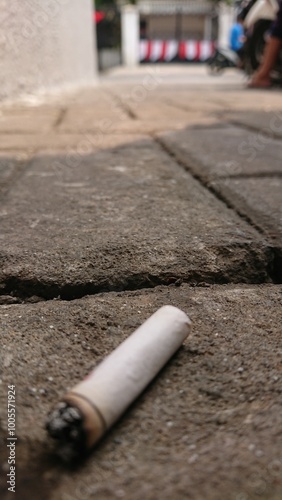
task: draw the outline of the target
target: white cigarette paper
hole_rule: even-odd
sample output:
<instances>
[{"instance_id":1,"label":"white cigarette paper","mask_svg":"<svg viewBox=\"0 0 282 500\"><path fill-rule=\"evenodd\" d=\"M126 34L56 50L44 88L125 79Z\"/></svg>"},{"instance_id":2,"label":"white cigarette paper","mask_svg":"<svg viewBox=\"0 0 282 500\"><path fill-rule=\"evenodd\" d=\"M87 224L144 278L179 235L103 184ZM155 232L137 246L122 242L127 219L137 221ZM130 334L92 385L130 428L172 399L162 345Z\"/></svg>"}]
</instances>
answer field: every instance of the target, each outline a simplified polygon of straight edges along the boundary
<instances>
[{"instance_id":1,"label":"white cigarette paper","mask_svg":"<svg viewBox=\"0 0 282 500\"><path fill-rule=\"evenodd\" d=\"M90 374L85 380L74 387L66 396L64 400L80 409L84 416L84 423L87 435L87 447L92 447L95 443L113 424L152 380L171 357L179 348L189 334L191 322L184 312L172 306L164 306L155 313L100 364Z\"/></svg>"}]
</instances>

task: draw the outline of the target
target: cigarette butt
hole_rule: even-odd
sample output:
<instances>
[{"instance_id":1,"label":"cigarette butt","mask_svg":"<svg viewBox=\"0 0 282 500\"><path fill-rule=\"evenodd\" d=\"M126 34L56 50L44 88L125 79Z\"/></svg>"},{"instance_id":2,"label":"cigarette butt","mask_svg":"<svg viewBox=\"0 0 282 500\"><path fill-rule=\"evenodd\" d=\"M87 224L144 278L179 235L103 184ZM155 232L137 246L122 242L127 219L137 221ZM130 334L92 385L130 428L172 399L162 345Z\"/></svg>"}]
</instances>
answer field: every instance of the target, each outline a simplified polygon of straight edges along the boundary
<instances>
[{"instance_id":1,"label":"cigarette butt","mask_svg":"<svg viewBox=\"0 0 282 500\"><path fill-rule=\"evenodd\" d=\"M152 380L166 363L179 348L189 333L191 324L187 315L182 311L172 306L164 306L155 313L92 371L85 380L78 384L64 396L62 400L49 415L46 427L50 435L61 442L62 446L69 449L70 454L75 455L83 453L93 447L104 434L118 419L130 405Z\"/></svg>"}]
</instances>

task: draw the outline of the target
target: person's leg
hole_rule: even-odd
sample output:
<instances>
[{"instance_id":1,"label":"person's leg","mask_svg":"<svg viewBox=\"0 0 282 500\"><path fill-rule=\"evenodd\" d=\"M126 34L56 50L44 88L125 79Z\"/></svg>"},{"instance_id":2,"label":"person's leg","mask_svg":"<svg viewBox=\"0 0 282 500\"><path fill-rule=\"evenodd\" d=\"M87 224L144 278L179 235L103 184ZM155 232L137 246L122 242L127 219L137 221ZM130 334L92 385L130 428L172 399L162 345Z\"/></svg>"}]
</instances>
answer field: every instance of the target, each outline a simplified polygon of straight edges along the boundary
<instances>
[{"instance_id":1,"label":"person's leg","mask_svg":"<svg viewBox=\"0 0 282 500\"><path fill-rule=\"evenodd\" d=\"M279 52L282 46L282 0L278 0L279 7L276 19L272 26L271 31L271 36L267 44L265 49L263 61L261 65L258 70L253 77L248 87L269 87L271 84L271 80L270 76L271 72L274 67L279 55Z\"/></svg>"},{"instance_id":2,"label":"person's leg","mask_svg":"<svg viewBox=\"0 0 282 500\"><path fill-rule=\"evenodd\" d=\"M270 74L275 65L278 58L279 52L282 46L282 39L278 38L271 37L268 42L265 49L263 61L261 65L258 70L253 77L249 85L251 87L268 87L271 85L271 81Z\"/></svg>"}]
</instances>

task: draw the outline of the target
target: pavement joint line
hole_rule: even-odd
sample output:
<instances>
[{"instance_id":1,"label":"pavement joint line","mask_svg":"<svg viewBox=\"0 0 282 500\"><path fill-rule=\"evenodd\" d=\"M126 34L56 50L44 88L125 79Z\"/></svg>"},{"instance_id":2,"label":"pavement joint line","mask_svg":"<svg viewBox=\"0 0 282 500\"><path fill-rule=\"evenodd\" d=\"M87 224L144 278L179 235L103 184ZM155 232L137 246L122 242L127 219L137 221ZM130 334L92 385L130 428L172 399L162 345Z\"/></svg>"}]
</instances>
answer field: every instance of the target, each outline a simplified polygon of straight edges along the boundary
<instances>
[{"instance_id":1,"label":"pavement joint line","mask_svg":"<svg viewBox=\"0 0 282 500\"><path fill-rule=\"evenodd\" d=\"M228 175L221 175L220 180L250 179L254 178L258 179L263 178L273 178L282 177L282 172L280 171L273 171L267 172L259 172L247 173L249 172L244 173L244 172L236 174L236 173L232 174L232 176Z\"/></svg>"},{"instance_id":2,"label":"pavement joint line","mask_svg":"<svg viewBox=\"0 0 282 500\"><path fill-rule=\"evenodd\" d=\"M52 133L52 128L51 128L47 130L36 131L32 132L28 132L28 133L22 130L17 130L16 128L10 131L8 130L5 130L1 131L1 135L4 136L23 135L36 136L40 135L43 136L49 133Z\"/></svg>"},{"instance_id":3,"label":"pavement joint line","mask_svg":"<svg viewBox=\"0 0 282 500\"><path fill-rule=\"evenodd\" d=\"M20 179L28 168L31 163L36 152L36 150L34 150L28 154L26 158L18 161L18 165L14 174L4 182L3 181L3 185L0 189L0 200L3 201L9 192L12 185ZM3 153L2 150L1 153Z\"/></svg>"},{"instance_id":4,"label":"pavement joint line","mask_svg":"<svg viewBox=\"0 0 282 500\"><path fill-rule=\"evenodd\" d=\"M125 104L123 100L111 90L109 90L109 94L113 100L124 112L128 117L129 118L133 120L138 120L138 116L137 116L129 105Z\"/></svg>"},{"instance_id":5,"label":"pavement joint line","mask_svg":"<svg viewBox=\"0 0 282 500\"><path fill-rule=\"evenodd\" d=\"M271 241L274 239L267 234L267 229L259 224L256 220L258 217L265 220L267 217L268 218L265 214L261 213L256 209L255 210L245 202L243 198L237 193L235 194L232 190L232 197L234 201L230 201L230 191L228 187L224 186L225 193L219 188L213 186L214 181L211 181L209 185L212 191L226 203L231 208L242 218L245 220L253 227L262 235L266 237L270 237ZM269 221L268 225L270 229L273 233L277 234L277 230L276 225ZM233 177L228 177L226 178L220 178L220 180L233 180Z\"/></svg>"},{"instance_id":6,"label":"pavement joint line","mask_svg":"<svg viewBox=\"0 0 282 500\"><path fill-rule=\"evenodd\" d=\"M226 130L226 124L223 122L219 123L215 122L216 123L204 124L206 123L202 124L201 123L189 125L189 123L185 128L185 130ZM170 130L167 130L167 132L170 132Z\"/></svg>"},{"instance_id":7,"label":"pavement joint line","mask_svg":"<svg viewBox=\"0 0 282 500\"><path fill-rule=\"evenodd\" d=\"M155 141L161 148L167 154L182 168L190 173L200 184L214 195L218 199L225 204L228 208L232 210L242 219L252 227L264 238L267 243L273 259L272 263L273 268L269 273L271 278L275 284L282 284L282 275L281 271L282 265L282 252L275 248L275 244L272 237L269 239L265 233L265 230L250 216L244 211L237 207L235 203L231 202L227 196L213 185L213 181L209 181L204 175L196 174L190 162L194 163L198 161L191 157L187 158L187 162L185 162L176 155L164 141L153 133L152 136ZM271 264L269 261L269 267Z\"/></svg>"},{"instance_id":8,"label":"pavement joint line","mask_svg":"<svg viewBox=\"0 0 282 500\"><path fill-rule=\"evenodd\" d=\"M260 134L262 136L264 136L274 140L280 140L281 142L281 135L277 134L271 130L269 132L264 128L262 129L257 126L243 123L238 120L230 119L226 116L227 119L226 124L228 125L235 126L239 128Z\"/></svg>"},{"instance_id":9,"label":"pavement joint line","mask_svg":"<svg viewBox=\"0 0 282 500\"><path fill-rule=\"evenodd\" d=\"M251 225L261 234L263 235L267 242L269 242L269 246L273 255L273 267L271 273L270 273L274 284L282 284L282 253L281 249L282 241L282 233L278 231L276 226L272 219L256 209L255 210L245 202L243 198L237 193L232 192L232 198L234 201L229 204L234 205L234 209L239 216L247 221ZM227 187L225 187L225 195L221 192L220 188L214 190L220 195L221 195L229 201L230 196L228 196L229 191ZM260 224L259 220L263 220L263 225ZM276 245L280 242L280 246Z\"/></svg>"},{"instance_id":10,"label":"pavement joint line","mask_svg":"<svg viewBox=\"0 0 282 500\"><path fill-rule=\"evenodd\" d=\"M161 102L163 102L169 106L182 111L186 111L189 113L195 113L197 112L194 107L190 107L185 104L182 105L170 98L166 98ZM199 113L203 113L206 116L211 117L209 116L213 116L218 112L220 112L220 110L211 110L207 113L202 111L199 111Z\"/></svg>"},{"instance_id":11,"label":"pavement joint line","mask_svg":"<svg viewBox=\"0 0 282 500\"><path fill-rule=\"evenodd\" d=\"M64 108L61 108L56 119L54 124L53 127L55 129L60 126L64 119L68 110L68 108L66 107L62 107Z\"/></svg>"},{"instance_id":12,"label":"pavement joint line","mask_svg":"<svg viewBox=\"0 0 282 500\"><path fill-rule=\"evenodd\" d=\"M181 159L178 156L175 152L171 150L169 146L159 137L152 134L152 136L157 143L158 143L162 150L166 152L181 168L188 172L195 179L205 188L212 193L215 197L221 201L230 209L234 211L243 219L250 225L254 228L262 235L263 235L261 228L257 227L255 223L247 216L241 214L238 210L236 206L219 191L213 186L213 180L209 180L206 176L196 173L191 165L198 163L196 159L192 157L192 155L187 156L187 162L185 162Z\"/></svg>"},{"instance_id":13,"label":"pavement joint line","mask_svg":"<svg viewBox=\"0 0 282 500\"><path fill-rule=\"evenodd\" d=\"M167 99L163 99L162 103L163 102L169 106L175 108L175 109L179 109L183 111L184 110L192 113L196 111L191 107L187 106L184 104L183 106L169 98L165 98Z\"/></svg>"}]
</instances>

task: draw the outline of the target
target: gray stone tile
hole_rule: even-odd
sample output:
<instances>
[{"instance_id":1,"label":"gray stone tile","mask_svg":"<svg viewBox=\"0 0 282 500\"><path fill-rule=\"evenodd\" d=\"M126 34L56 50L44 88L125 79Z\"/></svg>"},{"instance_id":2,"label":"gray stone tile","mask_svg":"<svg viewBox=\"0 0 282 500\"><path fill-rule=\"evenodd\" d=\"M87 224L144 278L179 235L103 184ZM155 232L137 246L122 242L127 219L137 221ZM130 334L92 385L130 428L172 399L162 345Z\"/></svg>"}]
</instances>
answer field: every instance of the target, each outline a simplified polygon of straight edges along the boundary
<instances>
[{"instance_id":1,"label":"gray stone tile","mask_svg":"<svg viewBox=\"0 0 282 500\"><path fill-rule=\"evenodd\" d=\"M199 128L194 130L188 129L181 131L169 132L159 135L160 139L171 152L190 169L208 181L224 177L231 177L239 175L263 174L268 173L282 172L282 142L261 135L255 132L247 131L241 128L227 125L224 128L224 123L219 127Z\"/></svg>"},{"instance_id":2,"label":"gray stone tile","mask_svg":"<svg viewBox=\"0 0 282 500\"><path fill-rule=\"evenodd\" d=\"M1 437L6 437L7 385L16 385L17 477L17 491L24 491L29 498L37 498L42 487L51 500L93 498L156 499L161 491L163 499L188 498L213 500L233 498L263 490L263 499L279 500L281 491L281 320L282 286L229 286L198 288L182 287L163 287L135 292L103 294L71 302L53 301L35 304L4 306L0 307L1 339L1 356L0 413L2 422ZM156 310L164 304L173 304L188 313L194 323L192 333L184 345L149 387L85 461L80 461L77 468L69 468L59 462L44 429L47 414L69 388L84 378L94 366L115 348ZM0 453L2 464L7 462L7 450L2 446ZM6 485L1 486L1 492L6 499Z\"/></svg>"},{"instance_id":3,"label":"gray stone tile","mask_svg":"<svg viewBox=\"0 0 282 500\"><path fill-rule=\"evenodd\" d=\"M151 140L145 139L107 150L85 155L76 152L58 155L37 156L19 181L11 189L4 205L5 212L1 218L0 247L1 262L0 280L7 291L13 289L18 294L71 297L95 291L129 289L182 280L188 281L247 282L260 282L268 279L268 267L272 257L269 248L259 234L181 168Z\"/></svg>"},{"instance_id":4,"label":"gray stone tile","mask_svg":"<svg viewBox=\"0 0 282 500\"><path fill-rule=\"evenodd\" d=\"M224 117L230 120L234 123L256 130L267 135L275 137L282 138L282 112L278 106L276 111L247 110L235 111L229 113Z\"/></svg>"},{"instance_id":5,"label":"gray stone tile","mask_svg":"<svg viewBox=\"0 0 282 500\"><path fill-rule=\"evenodd\" d=\"M246 215L270 237L280 239L282 248L282 176L280 177L246 178L230 179L216 183L215 186L226 198L234 206L242 213Z\"/></svg>"}]
</instances>

